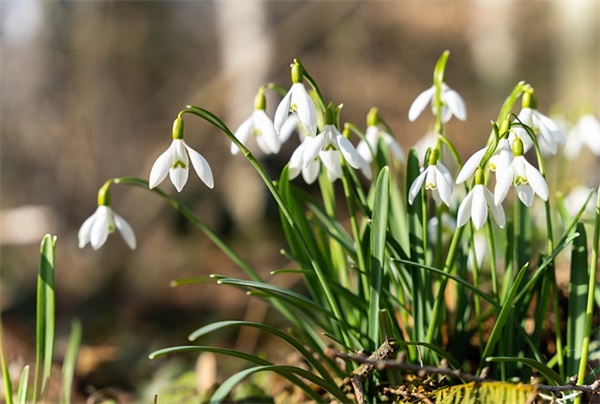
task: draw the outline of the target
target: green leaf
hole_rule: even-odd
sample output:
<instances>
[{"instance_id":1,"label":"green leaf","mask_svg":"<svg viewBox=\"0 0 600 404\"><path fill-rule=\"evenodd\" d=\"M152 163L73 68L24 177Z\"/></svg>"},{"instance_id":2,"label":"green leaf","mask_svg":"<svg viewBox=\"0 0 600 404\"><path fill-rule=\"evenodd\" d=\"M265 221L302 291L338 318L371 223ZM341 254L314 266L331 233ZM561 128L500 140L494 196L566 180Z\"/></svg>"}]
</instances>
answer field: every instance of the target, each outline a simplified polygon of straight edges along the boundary
<instances>
[{"instance_id":1,"label":"green leaf","mask_svg":"<svg viewBox=\"0 0 600 404\"><path fill-rule=\"evenodd\" d=\"M17 402L20 404L27 404L28 390L29 373L30 369L29 365L26 365L23 369L20 377L18 386L17 395ZM7 402L11 402L9 399Z\"/></svg>"},{"instance_id":2,"label":"green leaf","mask_svg":"<svg viewBox=\"0 0 600 404\"><path fill-rule=\"evenodd\" d=\"M0 366L2 374L2 378L4 383L4 391L5 399L7 404L13 404L13 389L7 365L5 360L3 348L2 337L2 322L0 318Z\"/></svg>"},{"instance_id":3,"label":"green leaf","mask_svg":"<svg viewBox=\"0 0 600 404\"><path fill-rule=\"evenodd\" d=\"M35 377L34 402L44 395L51 373L55 339L55 299L54 282L55 270L54 266L55 262L54 254L55 254L56 237L48 234L42 240L40 251L40 261L38 274L37 293L36 339L36 366Z\"/></svg>"},{"instance_id":4,"label":"green leaf","mask_svg":"<svg viewBox=\"0 0 600 404\"><path fill-rule=\"evenodd\" d=\"M211 402L221 402L226 399L229 394L236 386L240 384L243 379L255 373L267 371L272 371L286 378L297 375L306 379L320 387L331 394L341 402L349 402L348 398L336 384L328 382L305 370L297 367L282 365L264 365L246 369L235 374L221 384L221 385L213 395L209 401ZM323 397L317 397L316 402L323 402ZM310 396L315 398L315 394L313 391ZM302 389L308 393L312 390Z\"/></svg>"},{"instance_id":5,"label":"green leaf","mask_svg":"<svg viewBox=\"0 0 600 404\"><path fill-rule=\"evenodd\" d=\"M563 384L563 381L559 374L554 371L547 366L542 363L530 358L516 357L488 357L484 359L488 362L507 362L509 363L520 362L538 371L548 382L558 386Z\"/></svg>"},{"instance_id":6,"label":"green leaf","mask_svg":"<svg viewBox=\"0 0 600 404\"><path fill-rule=\"evenodd\" d=\"M188 339L193 341L202 336L223 328L229 327L242 326L256 328L266 332L283 340L299 352L309 364L323 376L323 378L327 379L331 382L334 382L329 373L319 361L314 357L312 353L305 349L302 343L289 335L271 326L265 324L254 322L232 320L234 321L223 321L212 323L198 329L191 333Z\"/></svg>"},{"instance_id":7,"label":"green leaf","mask_svg":"<svg viewBox=\"0 0 600 404\"><path fill-rule=\"evenodd\" d=\"M571 260L569 290L567 326L567 375L570 376L577 374L581 357L582 341L584 340L586 319L586 311L588 295L588 261L587 239L584 224L578 223L576 232L581 235L573 241Z\"/></svg>"},{"instance_id":8,"label":"green leaf","mask_svg":"<svg viewBox=\"0 0 600 404\"><path fill-rule=\"evenodd\" d=\"M371 278L370 280L371 284L369 306L369 335L373 349L378 346L380 341L379 316L383 277L385 266L385 252L389 205L389 191L390 187L389 174L389 167L384 167L377 178L373 206L373 213L371 225L372 229L371 234L371 250L372 254L370 272Z\"/></svg>"},{"instance_id":9,"label":"green leaf","mask_svg":"<svg viewBox=\"0 0 600 404\"><path fill-rule=\"evenodd\" d=\"M502 308L495 323L491 333L481 356L482 359L487 358L493 351L502 334L505 324L509 318L509 315L513 309L513 306L517 292L523 279L524 278L528 268L529 263L526 263L520 270L504 302L502 302ZM480 365L479 372L483 366L483 361Z\"/></svg>"},{"instance_id":10,"label":"green leaf","mask_svg":"<svg viewBox=\"0 0 600 404\"><path fill-rule=\"evenodd\" d=\"M62 368L62 380L63 384L62 388L61 403L70 404L71 402L71 392L77 358L82 336L82 331L81 322L78 320L73 320L71 326L71 331L67 345L65 356Z\"/></svg>"}]
</instances>

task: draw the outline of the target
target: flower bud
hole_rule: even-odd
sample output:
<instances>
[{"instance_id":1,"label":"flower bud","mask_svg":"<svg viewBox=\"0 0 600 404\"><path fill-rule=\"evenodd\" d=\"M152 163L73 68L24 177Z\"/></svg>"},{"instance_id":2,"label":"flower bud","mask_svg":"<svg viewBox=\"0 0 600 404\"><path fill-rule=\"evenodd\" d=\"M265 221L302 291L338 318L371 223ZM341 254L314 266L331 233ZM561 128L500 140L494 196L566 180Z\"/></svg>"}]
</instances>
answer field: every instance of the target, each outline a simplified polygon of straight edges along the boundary
<instances>
[{"instance_id":1,"label":"flower bud","mask_svg":"<svg viewBox=\"0 0 600 404\"><path fill-rule=\"evenodd\" d=\"M179 117L178 117L174 120L173 124L172 133L172 138L175 139L183 139L184 125L183 119Z\"/></svg>"},{"instance_id":2,"label":"flower bud","mask_svg":"<svg viewBox=\"0 0 600 404\"><path fill-rule=\"evenodd\" d=\"M367 126L375 126L379 124L379 118L378 109L374 107L373 106L368 113L367 118Z\"/></svg>"},{"instance_id":3,"label":"flower bud","mask_svg":"<svg viewBox=\"0 0 600 404\"><path fill-rule=\"evenodd\" d=\"M502 122L500 127L499 130L499 136L501 137L505 134L510 130L511 124L509 117L506 117Z\"/></svg>"}]
</instances>

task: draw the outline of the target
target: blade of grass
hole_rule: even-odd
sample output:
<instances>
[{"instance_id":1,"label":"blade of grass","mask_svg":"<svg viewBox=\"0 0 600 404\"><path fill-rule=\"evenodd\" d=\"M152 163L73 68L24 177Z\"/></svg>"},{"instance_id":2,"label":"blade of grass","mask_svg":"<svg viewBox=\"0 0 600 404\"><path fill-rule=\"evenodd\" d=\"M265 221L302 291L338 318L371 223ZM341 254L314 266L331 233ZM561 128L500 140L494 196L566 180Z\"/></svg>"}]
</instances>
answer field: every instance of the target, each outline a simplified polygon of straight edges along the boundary
<instances>
[{"instance_id":1,"label":"blade of grass","mask_svg":"<svg viewBox=\"0 0 600 404\"><path fill-rule=\"evenodd\" d=\"M558 386L563 384L563 381L560 375L550 368L542 363L530 358L516 357L485 357L486 362L505 362L512 363L519 362L524 364L538 371L548 382Z\"/></svg>"},{"instance_id":2,"label":"blade of grass","mask_svg":"<svg viewBox=\"0 0 600 404\"><path fill-rule=\"evenodd\" d=\"M228 327L235 327L240 326L256 328L266 332L281 339L298 351L311 366L321 374L324 379L334 382L329 373L325 368L313 355L313 354L304 348L303 344L298 341L289 335L275 328L265 324L255 322L231 320L233 321L222 321L209 324L196 330L189 335L188 340L193 341L204 335L208 334L220 329Z\"/></svg>"},{"instance_id":3,"label":"blade of grass","mask_svg":"<svg viewBox=\"0 0 600 404\"><path fill-rule=\"evenodd\" d=\"M6 404L13 404L13 390L9 372L5 360L2 339L2 322L0 318L0 365L2 373L2 380L3 378L5 396Z\"/></svg>"},{"instance_id":4,"label":"blade of grass","mask_svg":"<svg viewBox=\"0 0 600 404\"><path fill-rule=\"evenodd\" d=\"M341 402L348 402L348 398L338 386L334 383L330 383L307 371L298 367L281 365L264 365L246 369L235 374L221 384L209 400L211 402L221 402L226 399L230 392L237 386L247 377L255 373L269 371L277 373L286 378L297 375L306 379L328 392ZM307 393L311 391L310 396L314 398L314 392L310 389L302 389ZM316 402L323 402L323 397L317 397Z\"/></svg>"},{"instance_id":5,"label":"blade of grass","mask_svg":"<svg viewBox=\"0 0 600 404\"><path fill-rule=\"evenodd\" d=\"M56 237L48 234L42 239L40 250L40 261L38 274L37 295L36 338L36 360L35 383L33 401L35 402L45 395L47 385L51 375L51 369L53 357L55 338L55 313L54 266L55 261L54 257L56 241Z\"/></svg>"},{"instance_id":6,"label":"blade of grass","mask_svg":"<svg viewBox=\"0 0 600 404\"><path fill-rule=\"evenodd\" d=\"M17 402L20 404L26 404L28 396L28 390L29 374L30 368L27 364L23 369L20 378L17 391ZM7 403L9 402L7 399Z\"/></svg>"},{"instance_id":7,"label":"blade of grass","mask_svg":"<svg viewBox=\"0 0 600 404\"><path fill-rule=\"evenodd\" d=\"M385 258L386 232L388 220L389 204L389 168L385 167L381 170L377 179L373 205L373 209L371 239L371 250L372 254L370 267L371 285L369 304L369 327L370 349L373 350L379 345L380 341L379 312L381 308L380 302L382 290L383 277L385 266L384 262Z\"/></svg>"},{"instance_id":8,"label":"blade of grass","mask_svg":"<svg viewBox=\"0 0 600 404\"><path fill-rule=\"evenodd\" d=\"M73 320L71 326L71 332L68 341L64 361L62 368L62 392L60 402L66 404L71 404L71 394L75 368L82 335L82 331L81 322L78 320Z\"/></svg>"},{"instance_id":9,"label":"blade of grass","mask_svg":"<svg viewBox=\"0 0 600 404\"><path fill-rule=\"evenodd\" d=\"M567 337L566 364L567 376L570 377L577 374L579 365L581 358L582 341L584 340L586 320L586 310L588 294L587 288L589 279L587 257L588 259L587 238L584 224L580 223L577 226L576 232L581 235L573 241L570 272L567 326Z\"/></svg>"}]
</instances>

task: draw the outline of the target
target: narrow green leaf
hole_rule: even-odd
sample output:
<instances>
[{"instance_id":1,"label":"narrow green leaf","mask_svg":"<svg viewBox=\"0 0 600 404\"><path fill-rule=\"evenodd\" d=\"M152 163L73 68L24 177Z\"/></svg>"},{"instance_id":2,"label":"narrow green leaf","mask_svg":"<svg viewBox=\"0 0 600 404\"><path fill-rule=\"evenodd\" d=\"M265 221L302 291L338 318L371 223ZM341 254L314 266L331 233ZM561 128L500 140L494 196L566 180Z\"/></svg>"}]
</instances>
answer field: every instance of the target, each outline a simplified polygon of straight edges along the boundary
<instances>
[{"instance_id":1,"label":"narrow green leaf","mask_svg":"<svg viewBox=\"0 0 600 404\"><path fill-rule=\"evenodd\" d=\"M5 399L7 404L13 404L13 390L7 365L5 359L3 348L2 337L2 322L0 318L0 366L2 374L2 378L4 383L4 389Z\"/></svg>"},{"instance_id":2,"label":"narrow green leaf","mask_svg":"<svg viewBox=\"0 0 600 404\"><path fill-rule=\"evenodd\" d=\"M371 279L371 285L369 307L369 336L372 344L371 349L375 349L379 344L380 340L379 317L381 295L385 264L385 252L389 205L389 191L390 187L389 174L389 167L384 167L377 178L373 206L373 213L371 225L371 250L372 254L370 271Z\"/></svg>"},{"instance_id":3,"label":"narrow green leaf","mask_svg":"<svg viewBox=\"0 0 600 404\"><path fill-rule=\"evenodd\" d=\"M487 358L493 351L502 333L503 328L509 317L509 315L513 309L513 305L520 285L527 271L529 263L526 263L520 270L505 300L502 304L502 308L495 323L491 333L481 356L482 359ZM483 364L483 360L479 367L479 371L481 371Z\"/></svg>"},{"instance_id":4,"label":"narrow green leaf","mask_svg":"<svg viewBox=\"0 0 600 404\"><path fill-rule=\"evenodd\" d=\"M581 357L582 342L585 334L586 312L588 293L587 287L589 278L588 271L588 261L587 238L584 224L580 223L577 226L576 232L581 235L573 241L571 260L569 290L567 326L567 376L571 376L577 374Z\"/></svg>"},{"instance_id":5,"label":"narrow green leaf","mask_svg":"<svg viewBox=\"0 0 600 404\"><path fill-rule=\"evenodd\" d=\"M231 349L208 346L180 346L176 347L165 348L154 352L149 355L150 360L167 354L187 352L210 352L220 354L245 360L252 363L262 366L274 366L271 362L255 356L239 351ZM287 378L290 382L304 390L308 395L314 399L321 399L318 395L307 386L305 382L293 374L288 374Z\"/></svg>"},{"instance_id":6,"label":"narrow green leaf","mask_svg":"<svg viewBox=\"0 0 600 404\"><path fill-rule=\"evenodd\" d=\"M271 371L277 373L286 378L297 375L306 379L328 392L341 402L349 402L348 398L336 384L328 382L305 370L294 366L276 365L264 365L246 369L232 376L221 384L210 399L210 403L217 402L221 402L226 399L232 389L241 383L243 379L255 373L267 371ZM323 397L317 397L316 402L323 402ZM315 394L311 394L314 399ZM304 391L308 393L305 389Z\"/></svg>"},{"instance_id":7,"label":"narrow green leaf","mask_svg":"<svg viewBox=\"0 0 600 404\"><path fill-rule=\"evenodd\" d=\"M223 328L240 326L256 328L266 332L283 340L299 352L309 364L323 376L323 378L327 379L331 382L334 382L329 373L318 360L314 357L312 353L305 349L302 343L289 335L271 326L264 324L255 322L231 320L233 321L222 321L209 324L192 332L188 338L191 342L202 336Z\"/></svg>"},{"instance_id":8,"label":"narrow green leaf","mask_svg":"<svg viewBox=\"0 0 600 404\"><path fill-rule=\"evenodd\" d=\"M511 363L520 362L536 370L550 383L558 386L563 384L564 382L558 373L557 373L542 363L530 358L516 357L488 357L484 359L488 362L506 362Z\"/></svg>"},{"instance_id":9,"label":"narrow green leaf","mask_svg":"<svg viewBox=\"0 0 600 404\"><path fill-rule=\"evenodd\" d=\"M26 365L23 369L20 377L18 386L17 395L17 402L20 404L26 404L28 396L28 388L29 376L30 366Z\"/></svg>"},{"instance_id":10,"label":"narrow green leaf","mask_svg":"<svg viewBox=\"0 0 600 404\"><path fill-rule=\"evenodd\" d=\"M63 383L60 403L71 404L71 393L76 363L82 336L82 331L81 322L78 320L73 320L71 326L71 332L67 344L62 370L62 381Z\"/></svg>"},{"instance_id":11,"label":"narrow green leaf","mask_svg":"<svg viewBox=\"0 0 600 404\"><path fill-rule=\"evenodd\" d=\"M56 237L48 234L42 239L40 250L40 261L38 274L37 293L36 339L36 364L34 398L34 402L40 398L45 394L46 388L51 375L51 369L53 357L55 338L55 309L54 272Z\"/></svg>"}]
</instances>

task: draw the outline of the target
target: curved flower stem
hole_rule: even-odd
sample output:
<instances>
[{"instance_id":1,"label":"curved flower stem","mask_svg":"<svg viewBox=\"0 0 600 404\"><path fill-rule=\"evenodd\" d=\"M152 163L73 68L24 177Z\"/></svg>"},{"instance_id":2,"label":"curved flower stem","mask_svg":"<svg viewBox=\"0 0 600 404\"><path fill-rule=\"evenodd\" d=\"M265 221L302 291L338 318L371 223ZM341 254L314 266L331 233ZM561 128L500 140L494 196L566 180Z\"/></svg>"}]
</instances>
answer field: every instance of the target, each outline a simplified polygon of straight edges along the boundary
<instances>
[{"instance_id":1,"label":"curved flower stem","mask_svg":"<svg viewBox=\"0 0 600 404\"><path fill-rule=\"evenodd\" d=\"M293 230L299 235L302 242L302 246L305 250L310 258L311 265L315 271L327 300L336 318L340 319L344 318L334 294L329 286L328 280L319 264L311 254L305 236L300 230L291 213L277 189L273 181L258 161L243 143L238 140L230 129L215 115L209 111L193 105L188 105L186 110L181 111L180 115L186 113L190 113L199 117L212 124L223 132L240 150L260 176L274 198L285 217ZM341 334L345 340L348 339L346 331L341 329Z\"/></svg>"}]
</instances>

